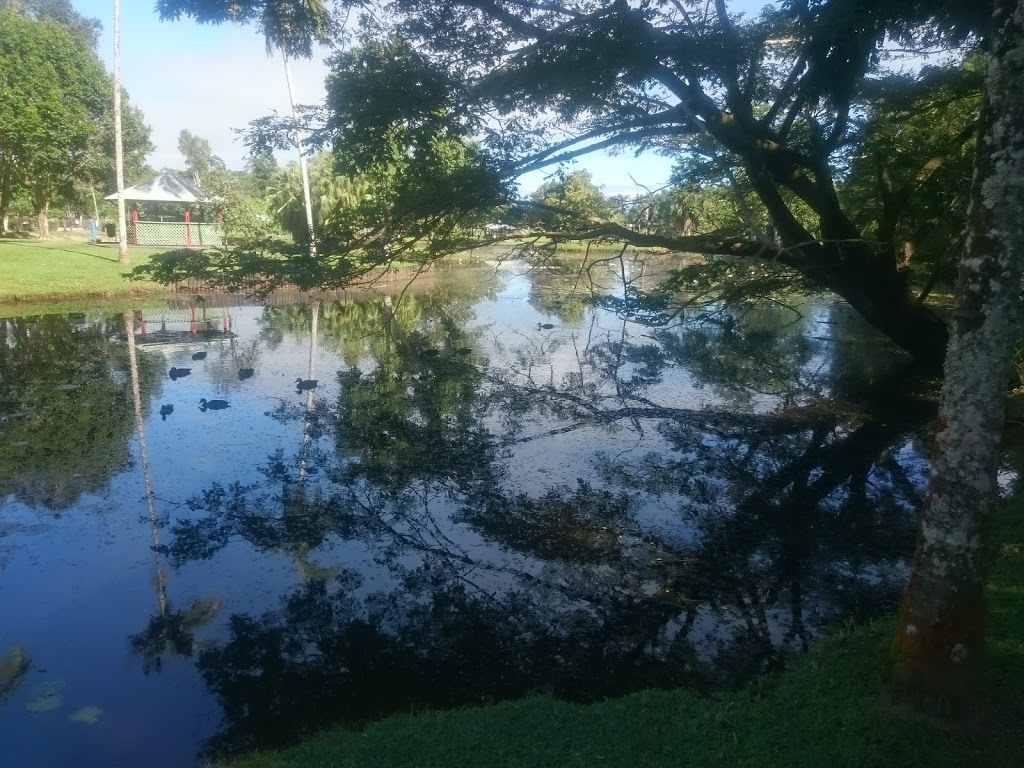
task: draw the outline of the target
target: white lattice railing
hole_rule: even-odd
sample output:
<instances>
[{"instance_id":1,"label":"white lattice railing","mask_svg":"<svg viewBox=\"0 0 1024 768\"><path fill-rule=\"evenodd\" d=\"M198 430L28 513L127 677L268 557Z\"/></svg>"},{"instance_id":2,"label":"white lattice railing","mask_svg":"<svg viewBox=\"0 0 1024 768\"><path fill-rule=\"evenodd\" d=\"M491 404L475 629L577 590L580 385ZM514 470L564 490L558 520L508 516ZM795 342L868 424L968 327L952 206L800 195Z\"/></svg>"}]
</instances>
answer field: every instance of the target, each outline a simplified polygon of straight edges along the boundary
<instances>
[{"instance_id":1,"label":"white lattice railing","mask_svg":"<svg viewBox=\"0 0 1024 768\"><path fill-rule=\"evenodd\" d=\"M137 221L128 223L128 233L129 241L132 245L171 246L198 248L219 247L224 244L218 226L210 223L161 222Z\"/></svg>"}]
</instances>

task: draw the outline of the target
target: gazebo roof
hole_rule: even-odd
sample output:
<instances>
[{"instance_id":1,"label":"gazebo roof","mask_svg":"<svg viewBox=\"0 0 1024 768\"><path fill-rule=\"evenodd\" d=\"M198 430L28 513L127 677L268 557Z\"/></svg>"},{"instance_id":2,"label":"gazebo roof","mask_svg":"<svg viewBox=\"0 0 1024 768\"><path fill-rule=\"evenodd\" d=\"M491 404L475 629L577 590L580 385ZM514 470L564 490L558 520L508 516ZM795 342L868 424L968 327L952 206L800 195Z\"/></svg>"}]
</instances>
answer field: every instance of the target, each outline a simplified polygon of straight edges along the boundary
<instances>
[{"instance_id":1,"label":"gazebo roof","mask_svg":"<svg viewBox=\"0 0 1024 768\"><path fill-rule=\"evenodd\" d=\"M125 199L135 201L191 203L205 202L209 200L208 196L192 183L171 174L164 173L124 190ZM116 192L104 198L108 200L117 200Z\"/></svg>"}]
</instances>

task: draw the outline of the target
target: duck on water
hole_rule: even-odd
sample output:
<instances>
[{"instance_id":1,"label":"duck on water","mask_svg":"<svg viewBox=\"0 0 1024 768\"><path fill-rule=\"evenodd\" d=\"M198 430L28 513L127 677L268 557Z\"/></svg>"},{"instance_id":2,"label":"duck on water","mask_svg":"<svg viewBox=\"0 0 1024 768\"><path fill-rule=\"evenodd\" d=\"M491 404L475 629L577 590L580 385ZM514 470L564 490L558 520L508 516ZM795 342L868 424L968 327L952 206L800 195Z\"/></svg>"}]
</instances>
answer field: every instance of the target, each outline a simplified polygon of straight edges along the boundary
<instances>
[{"instance_id":1,"label":"duck on water","mask_svg":"<svg viewBox=\"0 0 1024 768\"><path fill-rule=\"evenodd\" d=\"M200 411L205 412L208 410L221 410L231 407L227 401L218 399L210 400L209 401L203 397L199 402Z\"/></svg>"}]
</instances>

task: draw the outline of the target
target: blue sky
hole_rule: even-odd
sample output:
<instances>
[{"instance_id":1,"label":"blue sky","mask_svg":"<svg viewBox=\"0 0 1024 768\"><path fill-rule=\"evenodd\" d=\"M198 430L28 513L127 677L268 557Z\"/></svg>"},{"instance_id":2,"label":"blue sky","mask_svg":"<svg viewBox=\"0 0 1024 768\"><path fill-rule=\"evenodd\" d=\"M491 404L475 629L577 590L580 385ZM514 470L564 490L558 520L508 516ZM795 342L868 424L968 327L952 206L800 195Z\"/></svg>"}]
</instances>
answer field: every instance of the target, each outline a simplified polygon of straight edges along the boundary
<instances>
[{"instance_id":1,"label":"blue sky","mask_svg":"<svg viewBox=\"0 0 1024 768\"><path fill-rule=\"evenodd\" d=\"M182 159L177 150L177 135L184 128L209 140L216 154L223 158L230 168L239 169L245 164L246 151L233 129L245 128L250 120L277 111L287 114L289 107L281 59L267 57L263 39L253 27L197 25L189 21L159 22L152 3L144 0L121 0L122 80L134 104L140 107L153 131L154 152L149 161L155 168L182 166ZM608 195L636 190L634 181L654 189L666 183L671 170L671 159L648 153L637 158L630 153L613 158L603 154L581 158L576 167L588 169ZM323 99L326 69L321 59L293 62L293 76L299 102L314 103ZM105 25L99 51L110 67L112 56L112 0L74 0L74 5L82 14L99 19ZM520 187L526 193L544 181L544 172L535 172L521 178ZM756 7L764 3L746 0L731 5Z\"/></svg>"}]
</instances>

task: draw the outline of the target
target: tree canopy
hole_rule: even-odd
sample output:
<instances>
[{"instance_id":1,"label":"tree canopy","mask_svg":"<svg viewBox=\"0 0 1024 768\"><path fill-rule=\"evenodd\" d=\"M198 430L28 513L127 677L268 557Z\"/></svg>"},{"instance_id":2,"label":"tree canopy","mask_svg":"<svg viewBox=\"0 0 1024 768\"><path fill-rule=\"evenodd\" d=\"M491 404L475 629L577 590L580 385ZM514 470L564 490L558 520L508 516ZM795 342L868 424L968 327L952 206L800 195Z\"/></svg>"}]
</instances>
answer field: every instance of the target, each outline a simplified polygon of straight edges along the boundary
<instances>
[{"instance_id":1,"label":"tree canopy","mask_svg":"<svg viewBox=\"0 0 1024 768\"><path fill-rule=\"evenodd\" d=\"M983 40L992 3L910 0L789 0L768 5L755 15L738 12L738 3L685 0L557 0L541 3L512 0L392 0L379 6L343 0L333 4L339 13L359 10L360 47L332 57L326 104L305 114L320 123L313 142L333 147L341 172L373 172L399 164L403 182L429 178L438 140L465 145L473 172L460 184L432 184L433 197L418 183L404 184L405 200L424 192L411 217L393 216L374 229L376 240L424 239L427 224L437 232L425 257L435 256L451 232L451 215L480 205L517 204L510 181L531 170L564 164L593 151L661 152L675 164L674 182L689 185L691 201L715 186L734 192L728 226L704 232L692 225L679 231L597 217L562 217L556 236L615 239L633 244L759 260L794 271L818 288L832 289L919 361L935 367L944 357L948 335L944 323L909 290L907 268L913 262L950 263L950 236L965 208L961 196L946 193L967 165L977 108L977 72L962 65ZM203 21L268 18L274 3L252 0L226 4L197 0L166 0L158 6L167 18L185 14ZM290 120L258 120L250 143L257 151L285 143ZM943 64L920 72L920 59L932 54ZM297 15L307 5L286 2ZM950 120L929 119L945 110ZM465 244L453 236L448 249Z\"/></svg>"},{"instance_id":2,"label":"tree canopy","mask_svg":"<svg viewBox=\"0 0 1024 768\"><path fill-rule=\"evenodd\" d=\"M0 107L0 219L4 219L13 199L20 192L30 198L33 212L39 217L40 235L47 236L47 214L51 203L75 198L80 192L79 185L101 183L112 177L112 123L109 97L111 82L92 46L92 38L73 25L69 27L42 13L39 20L12 10L0 10L0 81L5 85ZM137 108L125 111L125 138L129 169L141 166L151 146L148 131Z\"/></svg>"}]
</instances>

